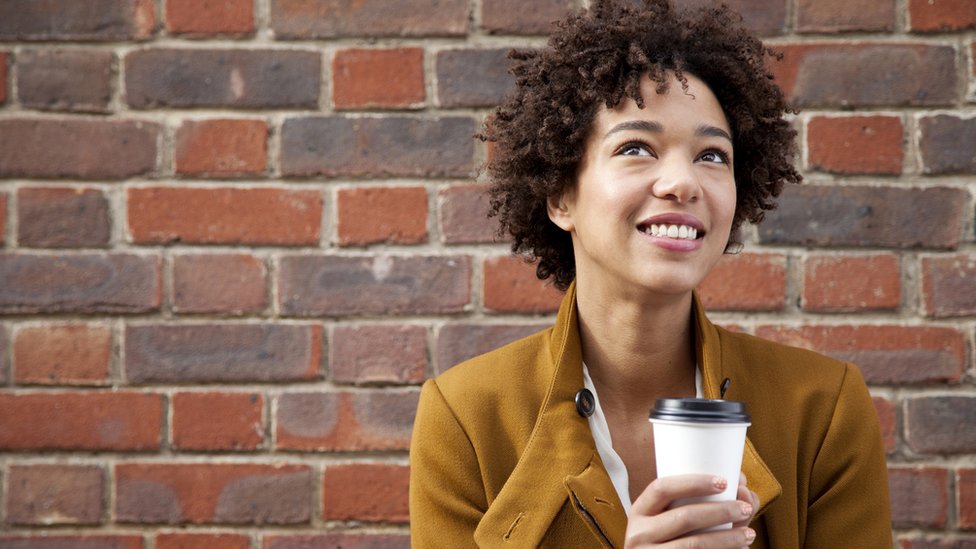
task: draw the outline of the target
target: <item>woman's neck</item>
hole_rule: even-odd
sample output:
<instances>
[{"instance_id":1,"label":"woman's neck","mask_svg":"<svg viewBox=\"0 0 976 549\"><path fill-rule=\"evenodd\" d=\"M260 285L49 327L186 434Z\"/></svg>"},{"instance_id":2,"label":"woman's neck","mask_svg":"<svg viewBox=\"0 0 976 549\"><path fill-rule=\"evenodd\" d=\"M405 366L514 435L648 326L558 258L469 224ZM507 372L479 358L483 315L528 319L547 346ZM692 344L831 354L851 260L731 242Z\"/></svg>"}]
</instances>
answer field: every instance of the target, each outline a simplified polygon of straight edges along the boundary
<instances>
[{"instance_id":1,"label":"woman's neck","mask_svg":"<svg viewBox=\"0 0 976 549\"><path fill-rule=\"evenodd\" d=\"M619 295L609 289L577 284L577 304L583 357L601 400L621 412L642 414L645 421L647 411L655 399L664 396L693 396L695 389L695 353L693 342L691 292L680 296Z\"/></svg>"}]
</instances>

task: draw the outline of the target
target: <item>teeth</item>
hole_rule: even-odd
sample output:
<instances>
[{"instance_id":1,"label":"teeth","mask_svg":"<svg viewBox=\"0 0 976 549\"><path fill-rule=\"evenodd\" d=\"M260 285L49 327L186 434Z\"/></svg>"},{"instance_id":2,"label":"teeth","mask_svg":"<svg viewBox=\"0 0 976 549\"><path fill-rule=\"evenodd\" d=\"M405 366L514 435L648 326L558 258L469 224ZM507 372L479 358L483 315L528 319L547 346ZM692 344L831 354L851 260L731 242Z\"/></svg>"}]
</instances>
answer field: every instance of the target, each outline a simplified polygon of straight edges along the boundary
<instances>
[{"instance_id":1,"label":"teeth","mask_svg":"<svg viewBox=\"0 0 976 549\"><path fill-rule=\"evenodd\" d=\"M684 225L678 225L652 224L644 231L652 236L659 237L663 237L675 239L694 240L697 238L698 232L696 228Z\"/></svg>"}]
</instances>

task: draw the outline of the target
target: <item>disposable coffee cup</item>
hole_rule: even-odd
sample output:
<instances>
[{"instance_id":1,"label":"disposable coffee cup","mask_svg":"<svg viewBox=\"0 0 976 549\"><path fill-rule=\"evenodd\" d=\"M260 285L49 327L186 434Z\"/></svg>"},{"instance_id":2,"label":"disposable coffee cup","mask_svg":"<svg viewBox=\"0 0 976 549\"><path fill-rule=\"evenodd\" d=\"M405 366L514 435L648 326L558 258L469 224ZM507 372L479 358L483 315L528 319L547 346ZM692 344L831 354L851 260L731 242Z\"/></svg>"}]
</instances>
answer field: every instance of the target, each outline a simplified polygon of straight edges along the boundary
<instances>
[{"instance_id":1,"label":"disposable coffee cup","mask_svg":"<svg viewBox=\"0 0 976 549\"><path fill-rule=\"evenodd\" d=\"M674 506L703 501L728 501L736 499L747 428L752 424L743 402L711 399L687 398L657 399L649 417L653 429L657 476L662 477L687 474L706 474L719 476L728 480L727 488L719 494L698 498L689 498L675 501ZM731 522L707 530L731 529Z\"/></svg>"}]
</instances>

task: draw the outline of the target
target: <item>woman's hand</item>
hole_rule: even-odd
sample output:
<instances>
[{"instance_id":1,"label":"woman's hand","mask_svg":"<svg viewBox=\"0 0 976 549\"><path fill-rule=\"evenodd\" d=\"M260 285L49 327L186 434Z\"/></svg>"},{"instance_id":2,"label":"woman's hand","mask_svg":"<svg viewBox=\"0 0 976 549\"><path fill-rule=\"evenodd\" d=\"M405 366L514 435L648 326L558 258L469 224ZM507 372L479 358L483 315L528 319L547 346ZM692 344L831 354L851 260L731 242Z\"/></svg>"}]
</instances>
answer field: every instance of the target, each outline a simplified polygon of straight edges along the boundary
<instances>
[{"instance_id":1,"label":"woman's hand","mask_svg":"<svg viewBox=\"0 0 976 549\"><path fill-rule=\"evenodd\" d=\"M727 480L707 475L681 475L671 477L659 478L650 483L633 504L629 513L625 544L626 549L660 547L683 548L687 547L735 549L749 546L755 538L755 532L747 526L759 505L758 496L746 487L744 475L740 475L740 481L736 501L693 503L670 509L672 502L679 499L700 497L718 494L726 488ZM691 533L729 522L733 523L733 528L708 532Z\"/></svg>"}]
</instances>

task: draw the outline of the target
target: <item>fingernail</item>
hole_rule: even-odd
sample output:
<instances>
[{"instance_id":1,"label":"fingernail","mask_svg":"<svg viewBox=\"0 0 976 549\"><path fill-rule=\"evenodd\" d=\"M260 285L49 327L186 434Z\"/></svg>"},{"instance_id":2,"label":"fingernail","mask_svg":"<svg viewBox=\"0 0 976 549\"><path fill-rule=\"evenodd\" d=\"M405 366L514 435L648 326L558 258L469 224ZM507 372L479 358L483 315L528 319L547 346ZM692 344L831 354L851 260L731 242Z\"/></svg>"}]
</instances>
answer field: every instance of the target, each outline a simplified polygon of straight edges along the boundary
<instances>
[{"instance_id":1,"label":"fingernail","mask_svg":"<svg viewBox=\"0 0 976 549\"><path fill-rule=\"evenodd\" d=\"M715 476L717 477L713 477L713 486L717 489L724 490L727 486L727 482L724 478Z\"/></svg>"},{"instance_id":2,"label":"fingernail","mask_svg":"<svg viewBox=\"0 0 976 549\"><path fill-rule=\"evenodd\" d=\"M746 541L750 544L754 541L756 537L756 533L753 529L749 528L747 528L745 532Z\"/></svg>"},{"instance_id":3,"label":"fingernail","mask_svg":"<svg viewBox=\"0 0 976 549\"><path fill-rule=\"evenodd\" d=\"M747 517L751 515L753 509L751 505L745 502L740 502L740 506L743 517Z\"/></svg>"}]
</instances>

